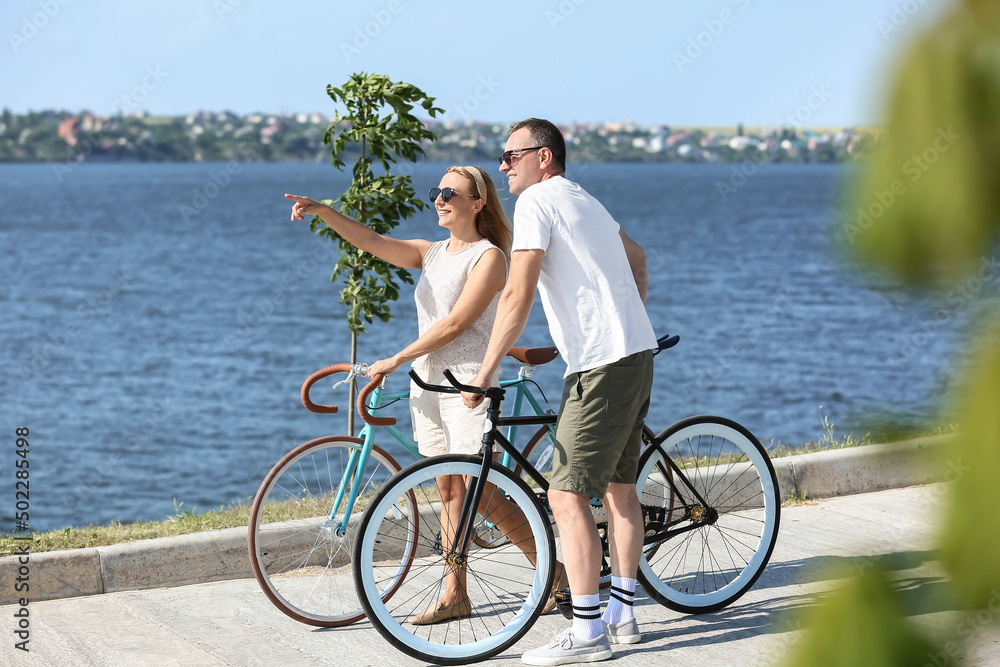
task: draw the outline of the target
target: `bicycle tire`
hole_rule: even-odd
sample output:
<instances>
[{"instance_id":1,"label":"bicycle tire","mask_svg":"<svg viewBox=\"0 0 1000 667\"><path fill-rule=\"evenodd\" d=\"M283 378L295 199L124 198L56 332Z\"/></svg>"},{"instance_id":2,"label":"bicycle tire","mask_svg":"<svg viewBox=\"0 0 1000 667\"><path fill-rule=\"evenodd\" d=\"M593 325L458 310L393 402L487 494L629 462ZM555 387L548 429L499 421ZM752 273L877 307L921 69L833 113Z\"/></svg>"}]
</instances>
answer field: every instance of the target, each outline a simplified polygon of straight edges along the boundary
<instances>
[{"instance_id":1,"label":"bicycle tire","mask_svg":"<svg viewBox=\"0 0 1000 667\"><path fill-rule=\"evenodd\" d=\"M649 533L651 512L661 509L660 518L665 521L684 519L678 526L690 526L715 513L718 518L701 522L698 527L667 540L644 546L637 577L651 597L675 611L695 614L716 611L734 602L753 586L766 566L776 542L780 517L780 497L775 472L766 451L750 431L732 420L707 415L688 418L673 425L655 438L661 442L659 447L646 447L640 459L637 489ZM673 461L702 496L707 506L701 505L664 459L664 454Z\"/></svg>"},{"instance_id":2,"label":"bicycle tire","mask_svg":"<svg viewBox=\"0 0 1000 667\"><path fill-rule=\"evenodd\" d=\"M547 478L551 476L552 464L555 456L554 437L549 426L544 426L532 436L523 449L522 454L534 468ZM603 553L602 568L599 579L599 588L604 589L611 585L610 554L608 542L608 522L606 512L601 501L592 499L591 508L598 531ZM514 472L523 479L537 493L541 492L534 480L523 471L523 466L517 465ZM552 526L554 535L558 540L558 529L553 519Z\"/></svg>"},{"instance_id":3,"label":"bicycle tire","mask_svg":"<svg viewBox=\"0 0 1000 667\"><path fill-rule=\"evenodd\" d=\"M326 436L302 444L285 455L265 477L252 503L248 527L248 549L254 576L269 600L285 614L302 623L320 627L340 627L364 618L364 611L357 599L350 570L353 546L364 505L374 494L375 488L401 469L398 463L380 447L373 445L354 509L345 534L338 536L335 526L339 521L328 521L329 515L351 453L361 453L363 440L345 436ZM416 526L397 558L400 582L414 559ZM390 586L383 594L391 595L395 588Z\"/></svg>"},{"instance_id":4,"label":"bicycle tire","mask_svg":"<svg viewBox=\"0 0 1000 667\"><path fill-rule=\"evenodd\" d=\"M474 456L446 455L413 463L383 486L362 517L354 558L354 573L358 596L371 623L390 644L414 658L442 665L465 664L494 656L514 644L532 627L548 597L554 573L554 543L548 519L534 493L508 469L494 463L487 479L521 511L534 542L535 565L530 562L516 545L511 543L492 549L469 549L466 564L466 588L470 601L470 616L428 625L411 625L407 620L439 602L447 574L443 550L437 554L433 551L441 523L434 478L451 474L479 477L482 460ZM378 598L382 567L373 554L375 545L393 541L396 532L420 513L417 558L392 600Z\"/></svg>"}]
</instances>

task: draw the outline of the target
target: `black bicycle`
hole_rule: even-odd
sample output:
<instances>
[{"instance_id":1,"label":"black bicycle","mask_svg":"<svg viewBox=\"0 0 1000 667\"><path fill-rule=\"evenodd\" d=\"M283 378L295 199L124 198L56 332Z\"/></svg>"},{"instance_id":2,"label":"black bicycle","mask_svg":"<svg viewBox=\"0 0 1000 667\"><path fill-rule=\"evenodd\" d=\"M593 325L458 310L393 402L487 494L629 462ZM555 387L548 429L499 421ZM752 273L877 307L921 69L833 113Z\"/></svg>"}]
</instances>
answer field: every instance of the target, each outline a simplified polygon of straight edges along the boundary
<instances>
[{"instance_id":1,"label":"black bicycle","mask_svg":"<svg viewBox=\"0 0 1000 667\"><path fill-rule=\"evenodd\" d=\"M489 401L481 455L475 456L450 455L423 460L409 466L387 481L363 513L353 557L353 571L358 597L374 627L393 645L414 658L450 666L482 660L502 652L520 639L537 619L552 589L557 550L546 494L553 447L552 429L544 428L519 452L498 429L510 425L551 425L556 416L500 417L504 389L462 386L446 371L451 386L426 385L411 371L411 377L428 391L481 393ZM676 423L657 434L644 427L637 486L645 524L644 546L637 576L645 591L658 602L683 613L701 613L719 610L741 597L756 581L768 562L776 540L780 515L780 499L775 474L766 451L750 431L730 419L698 415ZM438 602L447 577L462 571L470 603L455 618L432 625L413 625L410 620ZM470 479L460 513L453 515L439 501L435 478L454 473ZM417 531L417 554L407 573L401 575L392 551L405 549ZM599 500L592 500L593 510L608 562L606 524ZM674 346L678 336L660 338L658 351ZM494 453L511 457L516 464L513 469L495 460ZM494 526L493 539L483 540L484 526Z\"/></svg>"}]
</instances>

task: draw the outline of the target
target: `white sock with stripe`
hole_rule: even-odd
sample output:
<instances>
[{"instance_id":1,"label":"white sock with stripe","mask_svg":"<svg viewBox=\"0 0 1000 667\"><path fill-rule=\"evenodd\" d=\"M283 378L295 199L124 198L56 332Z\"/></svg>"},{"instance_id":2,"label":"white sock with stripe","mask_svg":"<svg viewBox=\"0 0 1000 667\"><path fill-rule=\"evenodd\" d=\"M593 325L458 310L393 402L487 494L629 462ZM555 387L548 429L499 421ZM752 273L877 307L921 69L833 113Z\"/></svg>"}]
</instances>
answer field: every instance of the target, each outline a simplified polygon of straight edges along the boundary
<instances>
[{"instance_id":1,"label":"white sock with stripe","mask_svg":"<svg viewBox=\"0 0 1000 667\"><path fill-rule=\"evenodd\" d=\"M605 633L601 622L600 603L600 594L586 595L578 595L572 594L573 618L572 632L577 638L591 640Z\"/></svg>"},{"instance_id":2,"label":"white sock with stripe","mask_svg":"<svg viewBox=\"0 0 1000 667\"><path fill-rule=\"evenodd\" d=\"M602 618L603 622L610 625L620 623L634 616L633 604L636 585L636 579L612 577L611 591L608 603Z\"/></svg>"}]
</instances>

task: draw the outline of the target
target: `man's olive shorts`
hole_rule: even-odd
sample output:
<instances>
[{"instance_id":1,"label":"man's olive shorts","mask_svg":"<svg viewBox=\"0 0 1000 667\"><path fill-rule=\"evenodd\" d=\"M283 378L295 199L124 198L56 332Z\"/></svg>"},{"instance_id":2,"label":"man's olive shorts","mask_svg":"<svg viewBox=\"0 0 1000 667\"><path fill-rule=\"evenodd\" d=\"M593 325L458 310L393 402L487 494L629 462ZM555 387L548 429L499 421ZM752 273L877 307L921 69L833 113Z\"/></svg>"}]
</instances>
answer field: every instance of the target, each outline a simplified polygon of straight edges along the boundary
<instances>
[{"instance_id":1,"label":"man's olive shorts","mask_svg":"<svg viewBox=\"0 0 1000 667\"><path fill-rule=\"evenodd\" d=\"M602 499L610 482L633 484L636 480L643 422L649 407L653 360L651 351L646 350L632 355L610 364L567 376L562 397L556 430L555 453L550 488L578 493Z\"/></svg>"}]
</instances>

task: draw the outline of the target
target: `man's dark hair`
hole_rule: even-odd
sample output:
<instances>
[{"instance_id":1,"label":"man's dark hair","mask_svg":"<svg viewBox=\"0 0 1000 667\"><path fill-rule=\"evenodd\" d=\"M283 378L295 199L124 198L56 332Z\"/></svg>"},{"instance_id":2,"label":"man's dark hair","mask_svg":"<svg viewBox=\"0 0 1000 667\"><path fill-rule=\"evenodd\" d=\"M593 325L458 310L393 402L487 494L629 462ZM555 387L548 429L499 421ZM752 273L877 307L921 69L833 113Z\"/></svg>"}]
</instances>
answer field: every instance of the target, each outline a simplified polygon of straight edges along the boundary
<instances>
[{"instance_id":1,"label":"man's dark hair","mask_svg":"<svg viewBox=\"0 0 1000 667\"><path fill-rule=\"evenodd\" d=\"M510 135L523 128L527 128L530 133L532 146L548 147L553 153L553 160L557 167L564 171L566 162L566 148L564 139L560 131L554 124L547 120L535 118L529 118L518 122L511 126Z\"/></svg>"}]
</instances>

